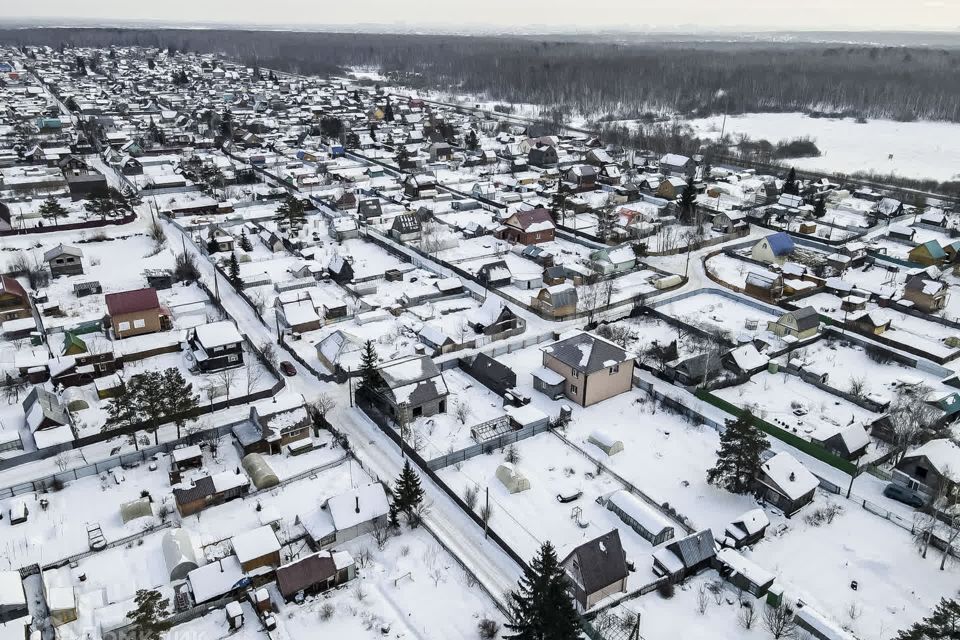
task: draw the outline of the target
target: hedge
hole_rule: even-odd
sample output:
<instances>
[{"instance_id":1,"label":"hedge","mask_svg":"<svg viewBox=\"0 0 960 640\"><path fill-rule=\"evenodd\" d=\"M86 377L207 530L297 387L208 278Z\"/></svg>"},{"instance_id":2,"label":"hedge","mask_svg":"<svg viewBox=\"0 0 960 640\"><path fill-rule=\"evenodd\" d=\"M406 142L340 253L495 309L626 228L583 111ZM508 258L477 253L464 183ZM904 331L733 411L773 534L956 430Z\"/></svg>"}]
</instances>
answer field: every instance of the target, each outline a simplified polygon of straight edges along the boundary
<instances>
[{"instance_id":1,"label":"hedge","mask_svg":"<svg viewBox=\"0 0 960 640\"><path fill-rule=\"evenodd\" d=\"M756 416L752 416L754 426L783 442L797 449L850 475L855 475L857 468L855 464L829 452L821 446L800 437L792 433L765 421ZM740 417L745 411L737 406L718 397L708 391L700 389L695 392L696 397L736 417Z\"/></svg>"}]
</instances>

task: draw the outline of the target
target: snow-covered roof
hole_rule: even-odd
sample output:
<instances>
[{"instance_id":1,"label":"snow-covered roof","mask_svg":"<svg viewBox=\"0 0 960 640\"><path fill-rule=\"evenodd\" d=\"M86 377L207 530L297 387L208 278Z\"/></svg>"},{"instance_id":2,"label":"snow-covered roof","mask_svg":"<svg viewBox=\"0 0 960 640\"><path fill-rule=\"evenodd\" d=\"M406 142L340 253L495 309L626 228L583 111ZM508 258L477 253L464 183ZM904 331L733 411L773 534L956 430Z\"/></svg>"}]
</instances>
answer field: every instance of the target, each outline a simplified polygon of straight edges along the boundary
<instances>
[{"instance_id":1,"label":"snow-covered roof","mask_svg":"<svg viewBox=\"0 0 960 640\"><path fill-rule=\"evenodd\" d=\"M27 605L21 577L19 571L8 570L4 571L0 571L0 607L15 607Z\"/></svg>"},{"instance_id":2,"label":"snow-covered roof","mask_svg":"<svg viewBox=\"0 0 960 640\"><path fill-rule=\"evenodd\" d=\"M751 583L757 585L765 585L770 583L775 579L775 575L768 570L761 567L752 561L746 558L736 550L728 548L724 548L717 552L717 559L732 569L734 573L742 575Z\"/></svg>"},{"instance_id":3,"label":"snow-covered roof","mask_svg":"<svg viewBox=\"0 0 960 640\"><path fill-rule=\"evenodd\" d=\"M188 577L195 600L198 604L218 597L232 590L245 576L238 559L234 554L220 560L212 562L190 572Z\"/></svg>"},{"instance_id":4,"label":"snow-covered roof","mask_svg":"<svg viewBox=\"0 0 960 640\"><path fill-rule=\"evenodd\" d=\"M655 536L667 529L673 530L673 524L661 514L632 494L624 490L617 490L608 497L608 502L613 504L622 512L638 523L641 527Z\"/></svg>"},{"instance_id":5,"label":"snow-covered roof","mask_svg":"<svg viewBox=\"0 0 960 640\"><path fill-rule=\"evenodd\" d=\"M779 452L762 465L762 470L783 494L792 500L798 499L817 488L819 484L819 480L788 452Z\"/></svg>"},{"instance_id":6,"label":"snow-covered roof","mask_svg":"<svg viewBox=\"0 0 960 640\"><path fill-rule=\"evenodd\" d=\"M910 451L905 457L905 459L924 456L937 471L937 472L949 478L952 482L960 483L960 446L947 439L934 439L917 448Z\"/></svg>"},{"instance_id":7,"label":"snow-covered roof","mask_svg":"<svg viewBox=\"0 0 960 640\"><path fill-rule=\"evenodd\" d=\"M261 526L256 529L234 536L231 540L234 551L241 564L266 556L279 551L281 546L272 527L268 526Z\"/></svg>"},{"instance_id":8,"label":"snow-covered roof","mask_svg":"<svg viewBox=\"0 0 960 640\"><path fill-rule=\"evenodd\" d=\"M755 369L759 369L767 365L769 358L759 352L753 344L749 343L730 351L730 355L734 360L737 366L743 371L751 371Z\"/></svg>"},{"instance_id":9,"label":"snow-covered roof","mask_svg":"<svg viewBox=\"0 0 960 640\"><path fill-rule=\"evenodd\" d=\"M370 483L356 488L346 493L328 499L327 506L336 530L341 531L385 515L389 512L389 506L385 492L382 485L378 483Z\"/></svg>"}]
</instances>

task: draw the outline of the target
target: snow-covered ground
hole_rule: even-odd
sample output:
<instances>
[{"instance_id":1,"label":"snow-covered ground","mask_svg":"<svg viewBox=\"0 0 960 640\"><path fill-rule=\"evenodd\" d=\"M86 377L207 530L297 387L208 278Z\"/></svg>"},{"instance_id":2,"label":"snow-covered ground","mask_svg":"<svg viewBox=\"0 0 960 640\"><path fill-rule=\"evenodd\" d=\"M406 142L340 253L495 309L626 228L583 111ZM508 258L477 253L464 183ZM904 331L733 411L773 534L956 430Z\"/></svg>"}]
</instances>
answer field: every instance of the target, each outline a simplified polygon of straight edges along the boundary
<instances>
[{"instance_id":1,"label":"snow-covered ground","mask_svg":"<svg viewBox=\"0 0 960 640\"><path fill-rule=\"evenodd\" d=\"M885 174L893 173L910 178L930 178L942 181L956 179L960 165L960 124L943 122L899 122L887 120L871 120L861 125L851 118L813 118L801 113L763 113L727 117L725 131L731 135L744 134L753 139L768 139L772 144L809 135L821 151L820 157L789 160L790 164L800 168L852 174L858 170ZM692 120L687 123L702 137L719 138L724 116L713 117Z\"/></svg>"}]
</instances>

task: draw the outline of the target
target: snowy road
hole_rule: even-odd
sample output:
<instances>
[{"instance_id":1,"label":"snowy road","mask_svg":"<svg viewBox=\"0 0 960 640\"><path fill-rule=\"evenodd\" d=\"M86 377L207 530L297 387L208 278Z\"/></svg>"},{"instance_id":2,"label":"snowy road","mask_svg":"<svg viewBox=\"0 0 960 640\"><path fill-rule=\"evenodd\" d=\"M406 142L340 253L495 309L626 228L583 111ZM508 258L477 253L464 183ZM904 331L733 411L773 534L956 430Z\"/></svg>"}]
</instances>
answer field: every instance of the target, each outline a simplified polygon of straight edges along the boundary
<instances>
[{"instance_id":1,"label":"snowy road","mask_svg":"<svg viewBox=\"0 0 960 640\"><path fill-rule=\"evenodd\" d=\"M501 549L491 541L485 540L478 526L436 485L424 476L423 483L431 509L425 520L428 527L476 578L498 603L503 605L503 594L515 587L521 568ZM291 358L298 374L286 379L289 390L302 395L307 402L312 402L323 392L336 398L337 406L331 414L331 421L349 435L353 451L368 470L380 478L388 481L399 475L403 462L400 452L388 437L358 409L350 407L347 387L320 381ZM184 245L195 258L205 284L212 290L216 290L214 279L220 278L219 289L222 305L236 322L240 331L256 344L277 343L275 332L263 324L254 310L219 276L211 263L187 237ZM185 236L175 224L164 221L163 226L171 246L183 246ZM277 346L281 359L285 352Z\"/></svg>"}]
</instances>

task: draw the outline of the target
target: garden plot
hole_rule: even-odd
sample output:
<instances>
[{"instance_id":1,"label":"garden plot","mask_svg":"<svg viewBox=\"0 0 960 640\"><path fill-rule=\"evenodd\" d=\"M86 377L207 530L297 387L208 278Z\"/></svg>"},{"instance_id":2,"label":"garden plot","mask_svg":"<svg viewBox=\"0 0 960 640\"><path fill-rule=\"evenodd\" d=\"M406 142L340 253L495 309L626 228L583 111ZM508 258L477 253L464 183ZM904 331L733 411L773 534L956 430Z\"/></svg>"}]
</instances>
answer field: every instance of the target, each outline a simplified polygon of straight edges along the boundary
<instances>
[{"instance_id":1,"label":"garden plot","mask_svg":"<svg viewBox=\"0 0 960 640\"><path fill-rule=\"evenodd\" d=\"M681 330L661 319L653 316L638 316L617 321L609 325L612 332L608 338L630 352L638 355L645 354L654 344L667 345L677 340L678 356L681 360L701 353L703 341L697 337ZM598 331L599 335L608 337L601 325ZM618 334L624 332L623 337Z\"/></svg>"},{"instance_id":2,"label":"garden plot","mask_svg":"<svg viewBox=\"0 0 960 640\"><path fill-rule=\"evenodd\" d=\"M778 537L766 539L745 555L761 566L775 573L790 598L799 598L839 624L849 626L861 640L886 640L927 614L940 598L955 596L960 579L960 567L948 561L946 571L940 571L941 552L931 551L926 559L921 558L909 532L838 497L818 492L813 504L790 520L786 532ZM840 505L842 511L831 522L815 526L805 521L812 511L832 504ZM853 581L857 581L857 590L850 588Z\"/></svg>"},{"instance_id":3,"label":"garden plot","mask_svg":"<svg viewBox=\"0 0 960 640\"><path fill-rule=\"evenodd\" d=\"M450 226L461 231L473 224L481 225L485 227L496 226L498 222L494 214L484 209L477 208L477 209L462 211L454 211L438 214L436 214L437 219ZM491 242L492 238L475 238L474 240L480 240L488 244ZM463 239L460 246L471 243L471 239ZM437 255L449 260L444 254L444 252L439 252Z\"/></svg>"},{"instance_id":4,"label":"garden plot","mask_svg":"<svg viewBox=\"0 0 960 640\"><path fill-rule=\"evenodd\" d=\"M950 389L942 384L940 376L895 362L881 364L873 360L863 347L829 333L828 337L791 353L789 357L802 360L828 375L827 384L842 391L849 392L853 379L863 379L864 383L863 394L877 394L888 400L892 400L898 388L905 386L925 385L933 391L946 391Z\"/></svg>"},{"instance_id":5,"label":"garden plot","mask_svg":"<svg viewBox=\"0 0 960 640\"><path fill-rule=\"evenodd\" d=\"M646 269L641 269L618 277L612 280L613 288L610 301L614 303L632 299L638 296L654 292L657 289L651 283L661 277L659 273Z\"/></svg>"},{"instance_id":6,"label":"garden plot","mask_svg":"<svg viewBox=\"0 0 960 640\"><path fill-rule=\"evenodd\" d=\"M120 512L121 504L141 498L142 491L148 491L154 500L154 513L159 515L160 503L171 491L167 474L168 460L165 454L159 457L154 471L145 462L127 470L119 468L66 483L63 489L42 494L25 494L0 501L0 512L7 513L13 504L23 500L29 511L28 521L13 527L6 522L0 523L0 548L12 569L39 562L48 564L72 555L88 551L87 524L99 525L107 542L137 533L162 521L158 515L136 519L124 524ZM219 440L215 455L208 449L204 449L204 467L212 473L231 470L239 465L239 457L227 438ZM44 510L39 503L41 497L48 501L48 507Z\"/></svg>"},{"instance_id":7,"label":"garden plot","mask_svg":"<svg viewBox=\"0 0 960 640\"><path fill-rule=\"evenodd\" d=\"M628 588L636 588L653 581L651 554L653 547L611 511L596 503L596 498L624 488L609 474L599 473L595 464L548 432L516 443L516 468L529 481L530 489L511 494L496 475L498 467L505 462L505 454L500 451L470 459L461 465L447 467L439 472L443 481L462 497L472 488L478 492L477 511L483 506L487 489L492 509L490 525L521 557L534 557L542 542L550 540L558 550L558 556L562 558L575 547L617 528L628 559L639 568L628 579ZM558 494L567 495L582 490L582 496L570 503L560 503Z\"/></svg>"},{"instance_id":8,"label":"garden plot","mask_svg":"<svg viewBox=\"0 0 960 640\"><path fill-rule=\"evenodd\" d=\"M315 259L322 264L328 264L330 259L335 255L347 256L353 258L354 279L357 281L376 276L382 276L385 271L392 269L404 269L404 262L395 257L376 244L359 239L348 239L337 245L328 244L315 254Z\"/></svg>"},{"instance_id":9,"label":"garden plot","mask_svg":"<svg viewBox=\"0 0 960 640\"><path fill-rule=\"evenodd\" d=\"M757 331L766 331L766 323L779 317L774 311L756 307L750 304L710 292L703 292L687 298L673 301L657 307L658 311L675 317L687 323L712 331L718 331L730 336L735 336L745 332L748 321L757 323Z\"/></svg>"},{"instance_id":10,"label":"garden plot","mask_svg":"<svg viewBox=\"0 0 960 640\"><path fill-rule=\"evenodd\" d=\"M903 285L907 278L906 269L888 263L878 262L874 265L869 264L857 268L845 270L841 276L844 281L852 284L859 289L882 296L893 296Z\"/></svg>"},{"instance_id":11,"label":"garden plot","mask_svg":"<svg viewBox=\"0 0 960 640\"><path fill-rule=\"evenodd\" d=\"M507 415L503 408L503 399L457 367L442 373L451 399L447 412L428 417L417 418L410 426L413 445L424 459L430 460L441 456L451 451L457 451L477 443L471 436L471 427Z\"/></svg>"},{"instance_id":12,"label":"garden plot","mask_svg":"<svg viewBox=\"0 0 960 640\"><path fill-rule=\"evenodd\" d=\"M318 330L301 334L301 339L288 342L287 345L291 348L309 364L321 370L326 370L326 366L320 363L316 347L326 338L336 332L342 332L352 341L356 349L351 347L340 352L338 362L344 370L357 370L361 362L361 354L360 347L368 340L373 342L381 361L389 361L413 354L420 342L415 329L420 327L421 322L408 313L397 317L384 313L381 320L359 322L356 318L328 325Z\"/></svg>"},{"instance_id":13,"label":"garden plot","mask_svg":"<svg viewBox=\"0 0 960 640\"><path fill-rule=\"evenodd\" d=\"M714 391L715 395L741 408L747 408L756 416L772 424L805 438L825 439L853 423L871 424L879 415L809 384L796 376L785 373L772 374L766 371L762 371L743 384Z\"/></svg>"},{"instance_id":14,"label":"garden plot","mask_svg":"<svg viewBox=\"0 0 960 640\"><path fill-rule=\"evenodd\" d=\"M477 637L478 624L484 618L492 620L502 627L505 621L493 602L459 566L454 559L423 528L411 530L404 528L401 535L389 539L383 549L379 549L369 534L353 540L340 548L351 553L356 560L369 554L369 559L358 563L357 578L343 587L307 599L301 606L294 603L281 605L278 621L289 640L313 640L318 637L364 639L391 637L473 640ZM271 591L273 602L281 602L278 592Z\"/></svg>"},{"instance_id":15,"label":"garden plot","mask_svg":"<svg viewBox=\"0 0 960 640\"><path fill-rule=\"evenodd\" d=\"M474 238L460 238L458 245L454 247L434 252L434 256L449 263L456 264L483 258L497 259L510 251L510 244L487 235ZM476 210L455 213L447 215L464 216L463 220L457 219L457 225L464 225L483 214L488 218L492 218L492 215L482 210Z\"/></svg>"},{"instance_id":16,"label":"garden plot","mask_svg":"<svg viewBox=\"0 0 960 640\"><path fill-rule=\"evenodd\" d=\"M705 264L706 270L723 282L734 287L742 289L745 285L746 276L751 272L756 272L763 271L763 267L729 256L723 252L708 259Z\"/></svg>"}]
</instances>

